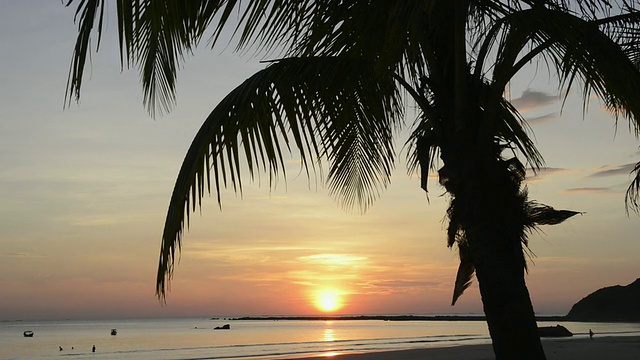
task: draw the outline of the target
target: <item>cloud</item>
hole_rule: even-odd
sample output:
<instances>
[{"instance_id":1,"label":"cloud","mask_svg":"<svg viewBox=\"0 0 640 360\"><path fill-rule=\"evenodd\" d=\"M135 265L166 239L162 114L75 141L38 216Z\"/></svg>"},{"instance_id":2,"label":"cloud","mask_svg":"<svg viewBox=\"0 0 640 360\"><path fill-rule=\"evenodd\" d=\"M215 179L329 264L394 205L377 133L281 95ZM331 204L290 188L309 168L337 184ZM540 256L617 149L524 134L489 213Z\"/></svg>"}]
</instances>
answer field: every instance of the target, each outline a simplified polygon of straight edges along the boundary
<instances>
[{"instance_id":1,"label":"cloud","mask_svg":"<svg viewBox=\"0 0 640 360\"><path fill-rule=\"evenodd\" d=\"M511 102L518 110L522 112L549 105L559 100L559 96L555 94L551 95L543 92L528 89L523 92L520 98L514 99Z\"/></svg>"},{"instance_id":2,"label":"cloud","mask_svg":"<svg viewBox=\"0 0 640 360\"><path fill-rule=\"evenodd\" d=\"M575 173L575 170L572 170L564 168L542 167L544 168L542 168L538 170L538 174L545 175L551 175L565 173Z\"/></svg>"},{"instance_id":3,"label":"cloud","mask_svg":"<svg viewBox=\"0 0 640 360\"><path fill-rule=\"evenodd\" d=\"M549 113L544 115L536 117L528 118L526 120L529 125L535 125L545 123L551 121L553 121L557 119L557 114L555 113Z\"/></svg>"},{"instance_id":4,"label":"cloud","mask_svg":"<svg viewBox=\"0 0 640 360\"><path fill-rule=\"evenodd\" d=\"M341 265L350 266L355 262L359 262L363 261L368 258L360 256L355 256L343 254L317 254L314 255L299 257L298 260L305 262L328 265Z\"/></svg>"},{"instance_id":5,"label":"cloud","mask_svg":"<svg viewBox=\"0 0 640 360\"><path fill-rule=\"evenodd\" d=\"M611 189L606 187L584 187L580 188L572 188L561 191L561 193L569 194L582 193L597 195L605 195L613 193L615 193L616 192Z\"/></svg>"},{"instance_id":6,"label":"cloud","mask_svg":"<svg viewBox=\"0 0 640 360\"><path fill-rule=\"evenodd\" d=\"M40 254L28 253L0 253L0 258L45 258L46 256Z\"/></svg>"},{"instance_id":7,"label":"cloud","mask_svg":"<svg viewBox=\"0 0 640 360\"><path fill-rule=\"evenodd\" d=\"M432 281L423 281L413 280L415 281L407 280L375 280L368 282L367 286L379 287L398 288L421 287L436 287L442 285L438 282Z\"/></svg>"},{"instance_id":8,"label":"cloud","mask_svg":"<svg viewBox=\"0 0 640 360\"><path fill-rule=\"evenodd\" d=\"M431 281L405 280L372 280L355 284L360 288L360 292L364 294L382 295L401 294L408 294L417 293L424 289L438 289L442 287L442 283Z\"/></svg>"},{"instance_id":9,"label":"cloud","mask_svg":"<svg viewBox=\"0 0 640 360\"><path fill-rule=\"evenodd\" d=\"M314 269L308 270L302 269L300 270L293 270L286 272L285 277L295 284L309 286L317 286L328 283L334 284L337 283L345 283L354 282L362 277L357 272L352 269L340 271L328 271L325 269Z\"/></svg>"},{"instance_id":10,"label":"cloud","mask_svg":"<svg viewBox=\"0 0 640 360\"><path fill-rule=\"evenodd\" d=\"M611 176L620 175L629 175L635 167L635 163L628 163L630 164L618 165L620 166L606 165L593 170L597 171L587 176L587 178L594 178Z\"/></svg>"},{"instance_id":11,"label":"cloud","mask_svg":"<svg viewBox=\"0 0 640 360\"><path fill-rule=\"evenodd\" d=\"M546 179L538 176L535 177L525 179L525 183L528 184L530 184L543 181Z\"/></svg>"},{"instance_id":12,"label":"cloud","mask_svg":"<svg viewBox=\"0 0 640 360\"><path fill-rule=\"evenodd\" d=\"M563 168L544 167L539 169L535 174L532 168L527 169L527 178L526 183L532 183L536 182L543 181L549 176L557 174L566 174L579 173L579 171Z\"/></svg>"}]
</instances>

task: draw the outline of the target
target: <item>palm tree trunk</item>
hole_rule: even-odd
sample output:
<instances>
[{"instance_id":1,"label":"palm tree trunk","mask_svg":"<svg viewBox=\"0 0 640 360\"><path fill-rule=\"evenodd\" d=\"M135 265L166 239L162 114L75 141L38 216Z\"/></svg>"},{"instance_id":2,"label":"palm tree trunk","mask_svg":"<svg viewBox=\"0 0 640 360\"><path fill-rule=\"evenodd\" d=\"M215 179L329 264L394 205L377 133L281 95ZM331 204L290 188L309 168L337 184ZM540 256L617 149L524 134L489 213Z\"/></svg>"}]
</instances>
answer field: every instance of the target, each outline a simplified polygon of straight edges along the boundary
<instances>
[{"instance_id":1,"label":"palm tree trunk","mask_svg":"<svg viewBox=\"0 0 640 360\"><path fill-rule=\"evenodd\" d=\"M490 154L499 154L498 150L481 152L467 146L461 151L443 154L446 165L440 170L440 181L453 197L449 212L451 221L449 231L463 232L458 240L465 243L465 253L474 265L495 355L497 360L546 360L539 336L534 311L524 278L526 267L524 250L525 228L528 218L526 209L527 193L520 190L521 180L507 162ZM468 140L457 143L465 145L473 142ZM495 148L495 144L488 143L487 149Z\"/></svg>"},{"instance_id":2,"label":"palm tree trunk","mask_svg":"<svg viewBox=\"0 0 640 360\"><path fill-rule=\"evenodd\" d=\"M483 162L479 161L473 166L474 176L469 177L464 188L471 191L465 194L470 201L467 211L468 216L465 230L472 261L475 267L481 295L495 354L497 360L544 360L545 356L539 337L534 311L525 281L526 260L524 252L525 226L527 215L524 205L527 199L526 192L520 192L520 185L503 161L491 161L483 167L476 167Z\"/></svg>"},{"instance_id":3,"label":"palm tree trunk","mask_svg":"<svg viewBox=\"0 0 640 360\"><path fill-rule=\"evenodd\" d=\"M500 245L498 241L492 241L482 247L484 255L475 261L476 275L478 280L485 313L493 345L496 360L510 360L514 359L533 360L545 360L545 355L539 337L533 308L524 278L524 261L521 249L510 250L506 247ZM485 234L484 239L496 239L495 234Z\"/></svg>"}]
</instances>

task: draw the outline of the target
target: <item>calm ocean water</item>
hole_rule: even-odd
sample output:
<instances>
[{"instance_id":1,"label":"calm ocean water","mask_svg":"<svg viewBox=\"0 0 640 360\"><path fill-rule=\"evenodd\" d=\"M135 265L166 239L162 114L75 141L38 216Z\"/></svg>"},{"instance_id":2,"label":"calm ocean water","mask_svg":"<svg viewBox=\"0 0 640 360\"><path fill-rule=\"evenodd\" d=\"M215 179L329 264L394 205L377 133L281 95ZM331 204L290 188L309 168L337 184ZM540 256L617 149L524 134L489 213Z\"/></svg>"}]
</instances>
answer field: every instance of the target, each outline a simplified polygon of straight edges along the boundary
<instances>
[{"instance_id":1,"label":"calm ocean water","mask_svg":"<svg viewBox=\"0 0 640 360\"><path fill-rule=\"evenodd\" d=\"M490 342L485 322L478 321L376 321L370 320L310 321L288 321L212 320L205 318L187 318L183 319L150 319L83 321L0 322L0 360L21 359L166 359L178 360L187 359L243 359L265 357L313 355L327 355L337 353L450 346ZM593 329L597 336L616 335L640 335L640 324L579 323L563 322L566 327L579 337L585 337L589 329ZM230 330L213 330L213 328L228 323L232 326ZM22 336L25 330L34 331L34 337L29 338ZM112 328L117 328L117 336L109 335ZM96 345L96 352L92 353L92 345ZM539 323L541 326L554 324Z\"/></svg>"}]
</instances>

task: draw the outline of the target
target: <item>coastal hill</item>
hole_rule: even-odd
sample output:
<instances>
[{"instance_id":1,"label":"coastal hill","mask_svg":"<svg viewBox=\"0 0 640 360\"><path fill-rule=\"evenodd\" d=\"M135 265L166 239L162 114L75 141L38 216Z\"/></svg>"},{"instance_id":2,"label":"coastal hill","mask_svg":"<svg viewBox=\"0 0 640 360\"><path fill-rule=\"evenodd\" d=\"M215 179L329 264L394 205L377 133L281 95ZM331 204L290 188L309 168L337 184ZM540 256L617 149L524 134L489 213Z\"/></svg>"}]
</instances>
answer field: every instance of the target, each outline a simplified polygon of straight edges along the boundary
<instances>
[{"instance_id":1,"label":"coastal hill","mask_svg":"<svg viewBox=\"0 0 640 360\"><path fill-rule=\"evenodd\" d=\"M575 304L565 318L572 321L596 321L613 322L617 321L640 322L640 278L628 285L624 286L620 285L602 288L590 294Z\"/></svg>"}]
</instances>

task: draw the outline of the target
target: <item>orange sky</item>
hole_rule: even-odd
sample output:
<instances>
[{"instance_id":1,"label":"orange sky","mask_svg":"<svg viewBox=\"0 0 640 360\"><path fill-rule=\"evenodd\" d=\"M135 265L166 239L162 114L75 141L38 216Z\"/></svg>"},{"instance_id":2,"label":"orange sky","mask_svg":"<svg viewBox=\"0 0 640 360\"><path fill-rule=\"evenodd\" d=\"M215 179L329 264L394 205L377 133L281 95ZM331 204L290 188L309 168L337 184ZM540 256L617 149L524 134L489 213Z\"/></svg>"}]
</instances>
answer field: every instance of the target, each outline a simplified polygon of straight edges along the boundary
<instances>
[{"instance_id":1,"label":"orange sky","mask_svg":"<svg viewBox=\"0 0 640 360\"><path fill-rule=\"evenodd\" d=\"M193 217L166 306L160 306L153 292L162 227L173 183L186 149L205 116L228 91L263 65L255 59L203 49L187 62L178 79L178 106L171 114L152 120L142 106L142 96L136 71L120 72L115 37L107 39L98 55L93 55L91 75L85 81L81 103L62 111L66 77L74 38L73 11L53 1L33 2L0 2L0 37L7 50L0 53L0 62L8 71L1 75L0 109L0 320L172 316L302 315L321 314L316 304L322 292L334 292L342 306L335 310L340 314L395 314L480 313L482 309L475 283L454 307L449 306L457 264L457 254L446 247L444 217L447 201L442 189L432 185L428 203L416 177L407 175L400 148L406 138L398 137L398 167L389 188L365 215L342 210L322 185L302 175L295 154L290 157L287 183L281 181L276 190L269 190L266 175L261 184L248 185L241 199L231 191L223 193L223 212L219 211L214 197L206 199L201 214ZM602 286L630 283L640 276L638 265L640 217L624 215L624 191L629 182L629 165L639 161L638 142L626 133L626 123L621 122L616 135L612 119L593 101L584 120L580 103L571 97L561 114L555 82L544 77L533 81L533 69L511 85L511 97L531 123L538 145L550 168L529 182L530 197L551 206L586 212L562 224L531 235L531 248L535 256L527 279L537 313L564 314L579 299Z\"/></svg>"}]
</instances>

